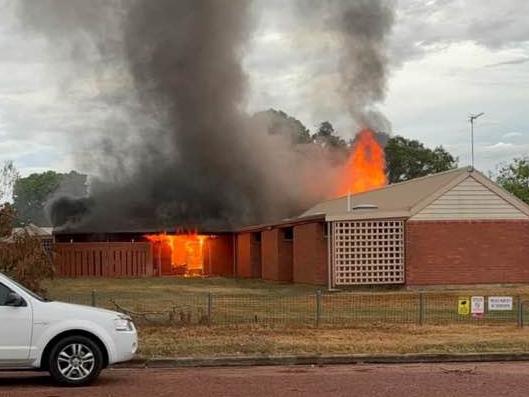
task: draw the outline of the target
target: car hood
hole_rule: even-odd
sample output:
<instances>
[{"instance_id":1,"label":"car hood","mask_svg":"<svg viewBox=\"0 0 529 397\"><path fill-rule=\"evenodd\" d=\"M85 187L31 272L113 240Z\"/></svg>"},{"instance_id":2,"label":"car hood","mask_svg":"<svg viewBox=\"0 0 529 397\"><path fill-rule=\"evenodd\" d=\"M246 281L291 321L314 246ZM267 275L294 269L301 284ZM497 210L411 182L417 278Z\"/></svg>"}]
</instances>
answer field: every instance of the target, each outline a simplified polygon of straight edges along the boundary
<instances>
[{"instance_id":1,"label":"car hood","mask_svg":"<svg viewBox=\"0 0 529 397\"><path fill-rule=\"evenodd\" d=\"M55 312L63 314L70 314L75 317L79 317L85 314L93 316L111 317L114 318L118 316L123 316L123 314L116 311L109 310L95 307L75 304L68 303L57 301L49 301L42 304L45 305L48 312Z\"/></svg>"}]
</instances>

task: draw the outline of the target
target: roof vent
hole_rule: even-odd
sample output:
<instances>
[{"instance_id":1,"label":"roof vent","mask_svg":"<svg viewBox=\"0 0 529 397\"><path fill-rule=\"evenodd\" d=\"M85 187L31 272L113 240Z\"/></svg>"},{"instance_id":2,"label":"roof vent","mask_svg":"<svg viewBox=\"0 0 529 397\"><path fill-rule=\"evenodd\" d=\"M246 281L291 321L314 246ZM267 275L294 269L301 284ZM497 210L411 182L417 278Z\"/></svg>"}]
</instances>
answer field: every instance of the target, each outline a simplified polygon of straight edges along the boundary
<instances>
[{"instance_id":1,"label":"roof vent","mask_svg":"<svg viewBox=\"0 0 529 397\"><path fill-rule=\"evenodd\" d=\"M360 204L352 207L352 210L371 210L378 209L378 206L373 204Z\"/></svg>"}]
</instances>

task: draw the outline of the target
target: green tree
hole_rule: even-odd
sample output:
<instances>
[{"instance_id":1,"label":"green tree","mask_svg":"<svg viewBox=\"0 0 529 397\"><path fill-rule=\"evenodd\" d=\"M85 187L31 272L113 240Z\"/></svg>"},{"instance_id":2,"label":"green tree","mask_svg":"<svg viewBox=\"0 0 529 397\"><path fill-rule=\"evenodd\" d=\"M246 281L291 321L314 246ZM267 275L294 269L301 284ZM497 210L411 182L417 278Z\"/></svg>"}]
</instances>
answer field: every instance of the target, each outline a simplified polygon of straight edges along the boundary
<instances>
[{"instance_id":1,"label":"green tree","mask_svg":"<svg viewBox=\"0 0 529 397\"><path fill-rule=\"evenodd\" d=\"M498 175L496 179L498 184L511 193L523 201L529 204L529 157L525 157L521 158L515 158L510 164L504 164L500 167Z\"/></svg>"},{"instance_id":2,"label":"green tree","mask_svg":"<svg viewBox=\"0 0 529 397\"><path fill-rule=\"evenodd\" d=\"M258 112L253 116L253 120L259 123L262 123L270 134L281 134L290 137L293 143L311 143L310 131L304 126L302 122L280 110L270 109L269 110Z\"/></svg>"},{"instance_id":3,"label":"green tree","mask_svg":"<svg viewBox=\"0 0 529 397\"><path fill-rule=\"evenodd\" d=\"M432 150L424 146L424 144L416 140L410 140L400 136L396 136L389 139L385 147L386 164L389 182L394 183L400 182L415 178L453 169L457 167L457 160L441 146L439 146Z\"/></svg>"},{"instance_id":4,"label":"green tree","mask_svg":"<svg viewBox=\"0 0 529 397\"><path fill-rule=\"evenodd\" d=\"M11 195L15 186L20 179L19 174L12 161L5 161L0 169L0 271L12 277L20 282L27 287L35 291L44 292L41 287L42 280L53 276L53 266L51 257L46 253L40 239L33 236L25 228L21 228L15 231L14 227L16 220L16 212L14 206L6 201L11 200Z\"/></svg>"},{"instance_id":5,"label":"green tree","mask_svg":"<svg viewBox=\"0 0 529 397\"><path fill-rule=\"evenodd\" d=\"M54 272L52 258L45 250L40 239L30 234L26 228L20 228L15 231L14 227L16 216L12 205L7 203L0 206L0 272L4 273L13 278L32 290L41 293L45 292L40 284L44 279L53 277Z\"/></svg>"},{"instance_id":6,"label":"green tree","mask_svg":"<svg viewBox=\"0 0 529 397\"><path fill-rule=\"evenodd\" d=\"M343 139L336 135L335 130L332 124L328 121L325 121L320 124L316 133L312 137L313 142L329 148L343 149L347 148L347 142Z\"/></svg>"},{"instance_id":7,"label":"green tree","mask_svg":"<svg viewBox=\"0 0 529 397\"><path fill-rule=\"evenodd\" d=\"M14 207L18 216L18 220L22 223L26 223L30 222L40 226L51 226L50 222L46 215L45 208L47 201L55 195L64 195L76 197L84 197L87 193L87 176L73 171L67 174L63 174L52 171L47 171L42 173L36 173L32 174L27 177L17 179L14 185L13 192Z\"/></svg>"}]
</instances>

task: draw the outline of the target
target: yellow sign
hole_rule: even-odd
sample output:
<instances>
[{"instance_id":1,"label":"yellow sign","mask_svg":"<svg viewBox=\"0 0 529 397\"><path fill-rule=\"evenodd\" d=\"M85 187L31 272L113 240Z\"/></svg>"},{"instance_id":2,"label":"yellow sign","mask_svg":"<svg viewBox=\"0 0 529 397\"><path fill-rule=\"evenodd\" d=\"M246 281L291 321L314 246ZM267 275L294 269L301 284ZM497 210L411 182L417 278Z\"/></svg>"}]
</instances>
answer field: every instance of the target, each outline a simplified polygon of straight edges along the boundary
<instances>
[{"instance_id":1,"label":"yellow sign","mask_svg":"<svg viewBox=\"0 0 529 397\"><path fill-rule=\"evenodd\" d=\"M461 315L469 315L470 311L470 298L460 298L462 297L458 298L458 314Z\"/></svg>"}]
</instances>

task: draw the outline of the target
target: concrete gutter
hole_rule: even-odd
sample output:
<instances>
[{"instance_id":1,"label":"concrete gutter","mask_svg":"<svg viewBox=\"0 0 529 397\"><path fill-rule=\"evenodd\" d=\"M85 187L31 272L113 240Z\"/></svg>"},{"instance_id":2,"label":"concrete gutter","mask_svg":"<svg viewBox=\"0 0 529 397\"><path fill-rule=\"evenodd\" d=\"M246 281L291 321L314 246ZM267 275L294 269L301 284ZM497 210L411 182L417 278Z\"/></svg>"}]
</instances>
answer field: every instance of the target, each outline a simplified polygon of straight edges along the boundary
<instances>
[{"instance_id":1,"label":"concrete gutter","mask_svg":"<svg viewBox=\"0 0 529 397\"><path fill-rule=\"evenodd\" d=\"M112 368L168 368L191 367L229 367L262 366L321 365L343 365L366 364L401 364L424 363L450 363L483 362L529 361L529 352L525 353L493 353L443 354L416 354L372 355L357 354L351 355L279 356L206 357L200 358L191 357L175 358L137 358L129 362L115 365Z\"/></svg>"}]
</instances>

